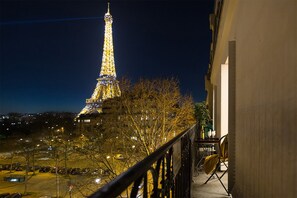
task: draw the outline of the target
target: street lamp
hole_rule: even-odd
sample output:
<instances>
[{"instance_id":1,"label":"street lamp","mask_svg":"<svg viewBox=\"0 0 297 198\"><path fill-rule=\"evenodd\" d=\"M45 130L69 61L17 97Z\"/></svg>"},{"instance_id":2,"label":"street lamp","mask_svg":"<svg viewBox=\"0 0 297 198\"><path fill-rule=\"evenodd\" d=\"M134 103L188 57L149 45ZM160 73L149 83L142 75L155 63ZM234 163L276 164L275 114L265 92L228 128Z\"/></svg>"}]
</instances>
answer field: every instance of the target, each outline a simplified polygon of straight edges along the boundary
<instances>
[{"instance_id":1,"label":"street lamp","mask_svg":"<svg viewBox=\"0 0 297 198\"><path fill-rule=\"evenodd\" d=\"M101 178L96 178L95 181L96 184L99 184L101 182Z\"/></svg>"}]
</instances>

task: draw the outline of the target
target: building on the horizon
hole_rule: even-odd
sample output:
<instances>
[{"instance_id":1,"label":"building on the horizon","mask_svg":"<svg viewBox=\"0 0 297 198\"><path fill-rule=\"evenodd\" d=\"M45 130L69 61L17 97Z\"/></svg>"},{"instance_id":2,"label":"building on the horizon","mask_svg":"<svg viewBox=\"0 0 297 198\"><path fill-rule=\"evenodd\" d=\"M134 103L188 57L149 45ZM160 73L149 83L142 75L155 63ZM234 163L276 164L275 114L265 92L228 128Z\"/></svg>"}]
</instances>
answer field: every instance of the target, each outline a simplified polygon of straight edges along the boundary
<instances>
[{"instance_id":1,"label":"building on the horizon","mask_svg":"<svg viewBox=\"0 0 297 198\"><path fill-rule=\"evenodd\" d=\"M104 17L105 23L104 43L102 60L101 69L97 84L95 89L93 93L89 99L86 99L86 105L77 116L78 118L82 118L77 121L83 120L89 123L90 119L85 118L90 118L96 116L102 112L102 104L104 100L111 98L117 97L121 95L121 92L119 87L119 83L116 79L116 73L114 59L113 41L112 34L112 25L113 19L110 13L109 4L108 2L108 8L107 12Z\"/></svg>"}]
</instances>

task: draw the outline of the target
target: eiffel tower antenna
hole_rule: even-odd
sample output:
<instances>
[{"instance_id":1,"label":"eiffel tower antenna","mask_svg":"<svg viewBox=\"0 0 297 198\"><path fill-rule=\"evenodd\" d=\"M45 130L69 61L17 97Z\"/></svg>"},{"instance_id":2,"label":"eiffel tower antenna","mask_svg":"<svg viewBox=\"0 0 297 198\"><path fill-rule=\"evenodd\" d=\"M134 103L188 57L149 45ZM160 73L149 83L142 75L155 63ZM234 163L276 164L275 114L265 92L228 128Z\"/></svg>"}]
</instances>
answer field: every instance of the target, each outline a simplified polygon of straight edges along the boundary
<instances>
[{"instance_id":1,"label":"eiffel tower antenna","mask_svg":"<svg viewBox=\"0 0 297 198\"><path fill-rule=\"evenodd\" d=\"M104 40L102 60L100 73L96 87L92 95L89 99L86 99L86 105L77 116L84 115L97 114L102 112L102 102L107 99L117 97L121 95L121 92L119 87L119 83L116 79L116 73L114 59L113 41L112 32L112 25L113 19L110 13L110 6L108 1L108 5L107 12L104 16L105 26Z\"/></svg>"},{"instance_id":2,"label":"eiffel tower antenna","mask_svg":"<svg viewBox=\"0 0 297 198\"><path fill-rule=\"evenodd\" d=\"M110 13L110 2L108 0L108 8L107 13Z\"/></svg>"}]
</instances>

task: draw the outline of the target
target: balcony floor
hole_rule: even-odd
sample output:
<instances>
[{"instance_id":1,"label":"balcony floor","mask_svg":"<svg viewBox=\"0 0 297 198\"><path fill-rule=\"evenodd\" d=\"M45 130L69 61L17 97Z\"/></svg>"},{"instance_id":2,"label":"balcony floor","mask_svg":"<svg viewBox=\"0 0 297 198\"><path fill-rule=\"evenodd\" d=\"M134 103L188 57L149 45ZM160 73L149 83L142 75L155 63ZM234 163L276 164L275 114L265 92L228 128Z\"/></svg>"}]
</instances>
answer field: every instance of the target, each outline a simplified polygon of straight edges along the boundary
<instances>
[{"instance_id":1,"label":"balcony floor","mask_svg":"<svg viewBox=\"0 0 297 198\"><path fill-rule=\"evenodd\" d=\"M208 177L211 175L207 175L203 172L199 171L197 175L197 172L194 173L194 177L191 179L193 180L192 185L192 198L223 198L230 197L232 196L228 196L225 190L221 184L220 183L218 179L214 178L213 178L206 184L203 183L208 179ZM228 175L227 172L222 179L222 181L226 187L227 189L227 185ZM218 174L221 175L221 173Z\"/></svg>"}]
</instances>

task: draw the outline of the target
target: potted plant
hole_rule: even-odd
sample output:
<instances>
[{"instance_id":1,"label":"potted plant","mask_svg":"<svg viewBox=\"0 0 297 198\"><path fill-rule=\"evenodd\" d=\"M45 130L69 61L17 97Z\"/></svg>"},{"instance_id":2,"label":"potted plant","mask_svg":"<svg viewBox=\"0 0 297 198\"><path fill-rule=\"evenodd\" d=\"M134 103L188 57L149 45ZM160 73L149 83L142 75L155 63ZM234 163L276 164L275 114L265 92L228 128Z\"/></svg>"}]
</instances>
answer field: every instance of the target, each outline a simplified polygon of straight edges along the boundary
<instances>
[{"instance_id":1,"label":"potted plant","mask_svg":"<svg viewBox=\"0 0 297 198\"><path fill-rule=\"evenodd\" d=\"M204 139L204 131L207 126L211 123L211 119L209 109L208 110L206 103L204 101L195 104L195 117L197 121L198 130L199 128L200 130L200 138Z\"/></svg>"}]
</instances>

